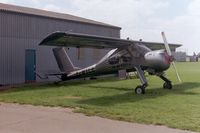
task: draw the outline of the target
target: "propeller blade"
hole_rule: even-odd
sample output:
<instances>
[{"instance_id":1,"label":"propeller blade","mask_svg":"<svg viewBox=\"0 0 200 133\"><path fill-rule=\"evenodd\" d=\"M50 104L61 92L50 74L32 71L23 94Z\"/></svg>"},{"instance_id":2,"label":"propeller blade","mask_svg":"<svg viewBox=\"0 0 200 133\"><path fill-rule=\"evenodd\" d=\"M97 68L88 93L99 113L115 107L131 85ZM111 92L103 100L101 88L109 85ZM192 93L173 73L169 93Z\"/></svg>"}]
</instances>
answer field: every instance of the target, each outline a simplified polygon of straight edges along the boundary
<instances>
[{"instance_id":1,"label":"propeller blade","mask_svg":"<svg viewBox=\"0 0 200 133\"><path fill-rule=\"evenodd\" d=\"M165 33L164 32L160 33L162 34L163 39L166 50L169 56L173 56L172 55L169 45L165 36Z\"/></svg>"},{"instance_id":2,"label":"propeller blade","mask_svg":"<svg viewBox=\"0 0 200 133\"><path fill-rule=\"evenodd\" d=\"M173 63L172 61L172 65L175 71L177 78L181 84L182 81L179 74L174 61Z\"/></svg>"},{"instance_id":3,"label":"propeller blade","mask_svg":"<svg viewBox=\"0 0 200 133\"><path fill-rule=\"evenodd\" d=\"M162 34L163 39L166 50L169 56L172 57L172 52L171 51L168 43L164 32L160 33ZM172 65L175 71L177 78L179 81L180 82L182 82L177 69L174 61L172 61Z\"/></svg>"}]
</instances>

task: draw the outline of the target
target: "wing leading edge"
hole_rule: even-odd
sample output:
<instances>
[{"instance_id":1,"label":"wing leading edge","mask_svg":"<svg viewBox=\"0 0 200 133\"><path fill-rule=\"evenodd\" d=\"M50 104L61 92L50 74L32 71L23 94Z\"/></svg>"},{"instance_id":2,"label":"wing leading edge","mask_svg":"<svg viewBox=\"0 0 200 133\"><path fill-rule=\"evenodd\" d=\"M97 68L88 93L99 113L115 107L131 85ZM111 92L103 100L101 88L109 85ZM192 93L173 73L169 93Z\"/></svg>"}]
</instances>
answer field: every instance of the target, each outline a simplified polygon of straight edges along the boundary
<instances>
[{"instance_id":1,"label":"wing leading edge","mask_svg":"<svg viewBox=\"0 0 200 133\"><path fill-rule=\"evenodd\" d=\"M51 34L44 39L39 45L53 46L68 47L76 47L81 48L79 47L92 48L101 48L99 49L106 48L119 48L126 47L130 45L137 44L141 44L145 45L151 49L154 50L160 49L164 49L164 43L152 42L136 41L132 40L128 40L116 38L107 37L90 35L86 34L72 33L58 32L54 32L56 33ZM174 49L181 46L180 44L169 44L170 48Z\"/></svg>"}]
</instances>

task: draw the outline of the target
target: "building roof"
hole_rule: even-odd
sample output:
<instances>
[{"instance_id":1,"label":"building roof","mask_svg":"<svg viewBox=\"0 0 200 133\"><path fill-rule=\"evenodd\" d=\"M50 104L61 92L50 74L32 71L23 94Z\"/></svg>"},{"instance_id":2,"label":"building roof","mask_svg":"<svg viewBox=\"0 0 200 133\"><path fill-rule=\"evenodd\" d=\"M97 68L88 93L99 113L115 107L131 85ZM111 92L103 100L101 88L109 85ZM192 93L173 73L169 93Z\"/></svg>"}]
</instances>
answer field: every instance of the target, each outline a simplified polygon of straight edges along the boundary
<instances>
[{"instance_id":1,"label":"building roof","mask_svg":"<svg viewBox=\"0 0 200 133\"><path fill-rule=\"evenodd\" d=\"M122 28L108 24L92 20L68 14L60 13L49 11L38 9L31 8L19 6L7 4L0 3L0 11L4 11L11 12L19 13L23 14L32 15L51 18L58 19L60 19L65 20L78 22L90 24L104 26L104 27L108 27L120 29Z\"/></svg>"}]
</instances>

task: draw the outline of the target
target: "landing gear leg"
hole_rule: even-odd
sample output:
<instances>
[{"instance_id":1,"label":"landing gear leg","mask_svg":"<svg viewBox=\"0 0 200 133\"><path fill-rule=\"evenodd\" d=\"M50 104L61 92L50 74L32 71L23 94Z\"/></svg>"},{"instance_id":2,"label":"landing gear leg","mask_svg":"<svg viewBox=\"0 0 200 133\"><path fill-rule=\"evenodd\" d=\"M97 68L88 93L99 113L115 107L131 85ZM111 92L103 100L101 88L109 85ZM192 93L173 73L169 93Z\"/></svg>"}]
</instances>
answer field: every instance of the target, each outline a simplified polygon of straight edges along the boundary
<instances>
[{"instance_id":1,"label":"landing gear leg","mask_svg":"<svg viewBox=\"0 0 200 133\"><path fill-rule=\"evenodd\" d=\"M163 88L166 89L170 89L168 90L172 89L172 85L171 81L162 75L158 76L164 81L166 82L163 84Z\"/></svg>"},{"instance_id":2,"label":"landing gear leg","mask_svg":"<svg viewBox=\"0 0 200 133\"><path fill-rule=\"evenodd\" d=\"M141 68L142 67L139 66L135 67L135 68L140 79L142 85L137 86L135 89L135 93L138 94L145 94L145 90L148 85L144 72Z\"/></svg>"}]
</instances>

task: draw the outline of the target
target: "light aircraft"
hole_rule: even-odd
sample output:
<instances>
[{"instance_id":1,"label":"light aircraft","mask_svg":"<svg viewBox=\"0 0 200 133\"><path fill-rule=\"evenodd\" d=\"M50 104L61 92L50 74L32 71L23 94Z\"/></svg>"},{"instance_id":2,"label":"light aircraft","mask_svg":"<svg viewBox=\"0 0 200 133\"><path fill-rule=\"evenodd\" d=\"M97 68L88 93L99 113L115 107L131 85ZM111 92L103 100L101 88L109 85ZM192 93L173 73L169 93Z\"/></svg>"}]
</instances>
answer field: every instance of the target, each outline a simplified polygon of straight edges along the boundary
<instances>
[{"instance_id":1,"label":"light aircraft","mask_svg":"<svg viewBox=\"0 0 200 133\"><path fill-rule=\"evenodd\" d=\"M135 88L135 94L145 94L145 89L148 85L144 72L145 71L152 75L156 75L165 81L162 88L168 89L172 89L172 85L171 81L164 76L164 72L169 68L171 63L174 67L178 78L180 82L181 80L175 66L170 47L174 49L181 46L180 44L168 44L165 35L162 31L162 36L165 43L150 42L138 41L121 39L108 37L97 36L85 34L66 32L55 32L46 37L39 45L48 46L57 46L57 48L53 48L53 52L59 68L61 72L54 74L48 74L51 75L60 75L62 81L73 79L89 77L114 73L118 72L118 70L136 71L142 84ZM67 53L64 47L90 48L108 49L112 49L100 60L95 64L85 68L79 68L74 66Z\"/></svg>"}]
</instances>

